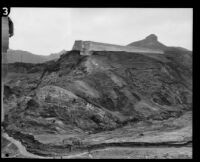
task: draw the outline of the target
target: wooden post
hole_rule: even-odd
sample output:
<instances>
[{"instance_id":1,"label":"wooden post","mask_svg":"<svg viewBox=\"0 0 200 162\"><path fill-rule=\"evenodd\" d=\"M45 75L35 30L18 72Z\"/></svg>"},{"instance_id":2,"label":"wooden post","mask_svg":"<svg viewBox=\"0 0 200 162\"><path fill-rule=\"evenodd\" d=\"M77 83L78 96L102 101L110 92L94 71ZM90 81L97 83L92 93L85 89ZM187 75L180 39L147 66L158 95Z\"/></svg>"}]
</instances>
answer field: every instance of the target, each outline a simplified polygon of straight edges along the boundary
<instances>
[{"instance_id":1,"label":"wooden post","mask_svg":"<svg viewBox=\"0 0 200 162\"><path fill-rule=\"evenodd\" d=\"M2 50L1 57L2 62L1 63L1 103L2 101L1 108L1 122L5 121L4 120L4 114L3 99L4 89L4 85L8 70L7 59L7 51L9 47L9 37L13 36L13 29L14 31L13 26L13 24L9 17L5 16L3 17L2 18L2 38L1 42L2 42L1 46Z\"/></svg>"},{"instance_id":2,"label":"wooden post","mask_svg":"<svg viewBox=\"0 0 200 162\"><path fill-rule=\"evenodd\" d=\"M1 46L2 50L1 59L2 59L1 66L2 71L1 72L1 103L2 101L1 108L1 122L5 121L4 120L4 113L3 102L4 86L5 79L7 72L7 56L6 56L9 45L9 26L8 17L2 17L2 48Z\"/></svg>"}]
</instances>

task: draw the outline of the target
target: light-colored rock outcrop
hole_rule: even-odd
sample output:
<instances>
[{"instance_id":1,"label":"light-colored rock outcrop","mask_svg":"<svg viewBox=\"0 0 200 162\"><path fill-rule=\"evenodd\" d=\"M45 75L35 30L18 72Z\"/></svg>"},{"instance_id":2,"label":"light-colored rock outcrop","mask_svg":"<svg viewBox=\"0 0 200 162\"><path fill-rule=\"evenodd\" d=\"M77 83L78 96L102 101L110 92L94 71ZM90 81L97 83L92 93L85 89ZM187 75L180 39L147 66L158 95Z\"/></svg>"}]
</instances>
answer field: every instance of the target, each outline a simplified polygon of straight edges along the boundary
<instances>
[{"instance_id":1,"label":"light-colored rock outcrop","mask_svg":"<svg viewBox=\"0 0 200 162\"><path fill-rule=\"evenodd\" d=\"M165 53L161 50L145 48L141 47L131 46L124 46L111 44L105 43L96 42L90 41L86 41L78 40L76 41L75 41L74 45L72 49L72 50L76 50L81 51L81 55L91 55L91 52L94 51L122 51L129 52L146 53L152 53L161 54Z\"/></svg>"}]
</instances>

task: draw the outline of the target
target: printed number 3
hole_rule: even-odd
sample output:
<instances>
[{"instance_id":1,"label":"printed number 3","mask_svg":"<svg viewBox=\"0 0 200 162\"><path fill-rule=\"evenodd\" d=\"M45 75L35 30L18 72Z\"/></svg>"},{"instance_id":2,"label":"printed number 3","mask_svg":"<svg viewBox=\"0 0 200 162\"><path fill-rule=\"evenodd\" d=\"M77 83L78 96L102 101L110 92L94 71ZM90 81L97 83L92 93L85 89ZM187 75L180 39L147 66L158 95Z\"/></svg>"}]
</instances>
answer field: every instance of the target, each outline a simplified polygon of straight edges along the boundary
<instances>
[{"instance_id":1,"label":"printed number 3","mask_svg":"<svg viewBox=\"0 0 200 162\"><path fill-rule=\"evenodd\" d=\"M8 8L7 7L3 7L3 15L7 16L8 14Z\"/></svg>"}]
</instances>

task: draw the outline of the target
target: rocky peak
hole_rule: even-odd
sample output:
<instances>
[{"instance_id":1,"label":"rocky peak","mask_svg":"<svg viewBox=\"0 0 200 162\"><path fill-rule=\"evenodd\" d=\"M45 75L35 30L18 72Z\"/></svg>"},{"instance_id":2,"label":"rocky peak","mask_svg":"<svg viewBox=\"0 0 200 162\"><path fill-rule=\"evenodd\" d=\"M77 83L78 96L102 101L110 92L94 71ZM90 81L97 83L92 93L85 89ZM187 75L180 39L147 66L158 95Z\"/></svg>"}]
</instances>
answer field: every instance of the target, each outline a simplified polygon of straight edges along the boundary
<instances>
[{"instance_id":1,"label":"rocky peak","mask_svg":"<svg viewBox=\"0 0 200 162\"><path fill-rule=\"evenodd\" d=\"M127 45L130 46L142 47L156 50L166 50L167 48L167 46L166 46L160 42L159 43L158 38L155 34L151 34L149 35L144 39L130 43L130 44Z\"/></svg>"},{"instance_id":2,"label":"rocky peak","mask_svg":"<svg viewBox=\"0 0 200 162\"><path fill-rule=\"evenodd\" d=\"M158 37L154 34L151 34L145 38L146 40L153 41L158 41Z\"/></svg>"}]
</instances>

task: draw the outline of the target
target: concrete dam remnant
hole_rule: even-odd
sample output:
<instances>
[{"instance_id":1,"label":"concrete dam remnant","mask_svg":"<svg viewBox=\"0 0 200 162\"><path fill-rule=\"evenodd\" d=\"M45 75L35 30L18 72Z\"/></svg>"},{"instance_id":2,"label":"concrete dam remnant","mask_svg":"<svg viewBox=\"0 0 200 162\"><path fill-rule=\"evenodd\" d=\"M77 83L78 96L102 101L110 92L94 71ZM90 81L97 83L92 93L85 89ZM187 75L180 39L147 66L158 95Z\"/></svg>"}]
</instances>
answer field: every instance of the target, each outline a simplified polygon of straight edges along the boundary
<instances>
[{"instance_id":1,"label":"concrete dam remnant","mask_svg":"<svg viewBox=\"0 0 200 162\"><path fill-rule=\"evenodd\" d=\"M81 52L81 55L91 55L92 53L92 51L122 51L129 52L146 53L163 54L164 54L164 51L160 50L157 50L139 47L133 46L126 46L116 45L112 44L104 43L89 41L76 40L73 46L72 50L77 50Z\"/></svg>"}]
</instances>

